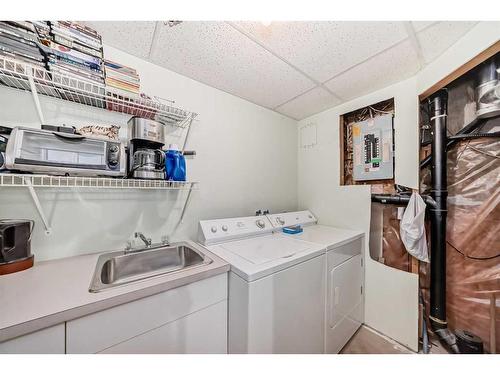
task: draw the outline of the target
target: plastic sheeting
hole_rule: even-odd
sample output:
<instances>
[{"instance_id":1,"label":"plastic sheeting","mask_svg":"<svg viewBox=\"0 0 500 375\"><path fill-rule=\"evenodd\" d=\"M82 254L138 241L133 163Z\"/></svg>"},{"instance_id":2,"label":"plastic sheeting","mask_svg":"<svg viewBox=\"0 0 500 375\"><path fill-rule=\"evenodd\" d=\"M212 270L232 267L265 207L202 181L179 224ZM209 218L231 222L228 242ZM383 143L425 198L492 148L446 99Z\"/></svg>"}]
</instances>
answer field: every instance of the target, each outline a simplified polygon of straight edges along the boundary
<instances>
[{"instance_id":1,"label":"plastic sheeting","mask_svg":"<svg viewBox=\"0 0 500 375\"><path fill-rule=\"evenodd\" d=\"M386 265L403 271L410 272L411 264L411 257L406 250L400 236L400 221L398 218L398 207L391 205L384 205L383 210L383 226L382 249L382 258L377 260Z\"/></svg>"},{"instance_id":2,"label":"plastic sheeting","mask_svg":"<svg viewBox=\"0 0 500 375\"><path fill-rule=\"evenodd\" d=\"M465 329L481 337L485 345L485 350L490 351L491 314L491 304L495 299L492 295L496 292L496 302L494 306L496 313L496 342L500 343L499 309L500 303L500 141L496 139L482 139L461 141L448 152L448 202L447 243L447 319L451 329ZM420 262L421 286L424 290L425 305L429 307L429 296L428 292L429 278L428 264ZM421 175L423 186L428 178L428 171Z\"/></svg>"}]
</instances>

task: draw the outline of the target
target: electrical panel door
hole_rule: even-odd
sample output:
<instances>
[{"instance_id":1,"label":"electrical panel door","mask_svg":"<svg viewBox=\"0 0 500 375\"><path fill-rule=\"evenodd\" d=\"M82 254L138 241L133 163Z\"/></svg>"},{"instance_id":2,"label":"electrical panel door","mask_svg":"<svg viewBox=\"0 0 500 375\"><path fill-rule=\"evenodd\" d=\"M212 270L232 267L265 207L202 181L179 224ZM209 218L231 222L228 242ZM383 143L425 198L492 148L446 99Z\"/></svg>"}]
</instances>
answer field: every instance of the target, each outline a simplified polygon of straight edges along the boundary
<instances>
[{"instance_id":1,"label":"electrical panel door","mask_svg":"<svg viewBox=\"0 0 500 375\"><path fill-rule=\"evenodd\" d=\"M354 160L353 173L354 180L359 181L386 179L392 179L394 167L393 146L393 114L378 116L352 125L353 147Z\"/></svg>"}]
</instances>

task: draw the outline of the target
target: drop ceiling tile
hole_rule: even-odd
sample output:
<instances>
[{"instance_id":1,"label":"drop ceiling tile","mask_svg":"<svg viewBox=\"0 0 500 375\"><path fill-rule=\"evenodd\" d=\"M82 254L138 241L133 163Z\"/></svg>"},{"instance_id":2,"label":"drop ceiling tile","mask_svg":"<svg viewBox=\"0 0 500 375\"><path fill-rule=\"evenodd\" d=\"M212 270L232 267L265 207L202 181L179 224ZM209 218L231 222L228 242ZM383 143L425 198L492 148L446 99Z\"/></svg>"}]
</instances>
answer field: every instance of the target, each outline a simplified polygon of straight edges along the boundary
<instances>
[{"instance_id":1,"label":"drop ceiling tile","mask_svg":"<svg viewBox=\"0 0 500 375\"><path fill-rule=\"evenodd\" d=\"M438 21L411 21L411 23L416 32L422 31L424 29L434 24L438 23Z\"/></svg>"},{"instance_id":2,"label":"drop ceiling tile","mask_svg":"<svg viewBox=\"0 0 500 375\"><path fill-rule=\"evenodd\" d=\"M150 21L86 21L85 24L94 29L101 34L104 43L141 58L148 58L156 22Z\"/></svg>"},{"instance_id":3,"label":"drop ceiling tile","mask_svg":"<svg viewBox=\"0 0 500 375\"><path fill-rule=\"evenodd\" d=\"M403 22L389 22L375 21L371 22L351 21L334 22L316 21L311 22L297 21L295 22L272 22L269 26L265 26L260 22L237 22L236 26L245 30L277 54L293 64L318 81L323 82L358 63L406 38L407 34Z\"/></svg>"},{"instance_id":4,"label":"drop ceiling tile","mask_svg":"<svg viewBox=\"0 0 500 375\"><path fill-rule=\"evenodd\" d=\"M282 105L274 109L281 113L297 120L301 120L314 114L335 106L341 103L341 101L329 93L328 91L321 87L317 87L309 91Z\"/></svg>"},{"instance_id":5,"label":"drop ceiling tile","mask_svg":"<svg viewBox=\"0 0 500 375\"><path fill-rule=\"evenodd\" d=\"M384 52L326 82L326 86L345 100L349 100L364 95L395 83L411 76L417 72L419 68L417 56L409 41L405 41Z\"/></svg>"},{"instance_id":6,"label":"drop ceiling tile","mask_svg":"<svg viewBox=\"0 0 500 375\"><path fill-rule=\"evenodd\" d=\"M454 22L440 22L433 25L418 33L417 32L417 37L421 46L423 55L426 63L428 63L435 59L450 47L471 29L477 22L468 22L456 21Z\"/></svg>"},{"instance_id":7,"label":"drop ceiling tile","mask_svg":"<svg viewBox=\"0 0 500 375\"><path fill-rule=\"evenodd\" d=\"M284 62L226 23L222 22L198 22L186 21L172 28L165 26L159 31L157 47L151 56L151 61L176 72L269 108L273 108L286 101L313 87L314 83Z\"/></svg>"}]
</instances>

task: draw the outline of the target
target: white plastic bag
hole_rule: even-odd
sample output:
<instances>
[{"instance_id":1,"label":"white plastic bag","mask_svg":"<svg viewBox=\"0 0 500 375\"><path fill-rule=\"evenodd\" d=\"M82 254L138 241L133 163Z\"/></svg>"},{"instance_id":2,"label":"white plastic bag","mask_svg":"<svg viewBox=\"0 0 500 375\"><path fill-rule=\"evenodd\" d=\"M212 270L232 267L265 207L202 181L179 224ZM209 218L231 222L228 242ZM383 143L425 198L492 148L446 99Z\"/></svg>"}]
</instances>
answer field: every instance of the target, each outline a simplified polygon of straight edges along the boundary
<instances>
[{"instance_id":1,"label":"white plastic bag","mask_svg":"<svg viewBox=\"0 0 500 375\"><path fill-rule=\"evenodd\" d=\"M411 197L403 215L400 225L400 231L401 239L406 249L411 255L420 260L425 262L429 262L427 243L425 231L425 215L426 205L425 203L418 193L414 192Z\"/></svg>"}]
</instances>

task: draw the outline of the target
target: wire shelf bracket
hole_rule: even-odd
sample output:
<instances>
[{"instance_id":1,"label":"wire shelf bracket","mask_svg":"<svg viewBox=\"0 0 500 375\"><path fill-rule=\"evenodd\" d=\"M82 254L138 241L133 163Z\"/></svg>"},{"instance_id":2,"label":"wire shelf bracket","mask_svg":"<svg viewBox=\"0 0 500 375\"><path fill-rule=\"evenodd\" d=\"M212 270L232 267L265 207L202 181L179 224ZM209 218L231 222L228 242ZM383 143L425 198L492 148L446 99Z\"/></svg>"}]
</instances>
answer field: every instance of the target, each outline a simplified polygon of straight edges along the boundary
<instances>
[{"instance_id":1,"label":"wire shelf bracket","mask_svg":"<svg viewBox=\"0 0 500 375\"><path fill-rule=\"evenodd\" d=\"M26 182L28 190L41 220L45 228L45 233L46 235L50 235L52 233L52 229L46 217L37 194L32 184L30 179L26 179Z\"/></svg>"},{"instance_id":2,"label":"wire shelf bracket","mask_svg":"<svg viewBox=\"0 0 500 375\"><path fill-rule=\"evenodd\" d=\"M33 77L32 72L27 76L31 90L31 92L35 107L36 110L40 121L40 125L46 124L45 123L45 121L38 94Z\"/></svg>"}]
</instances>

